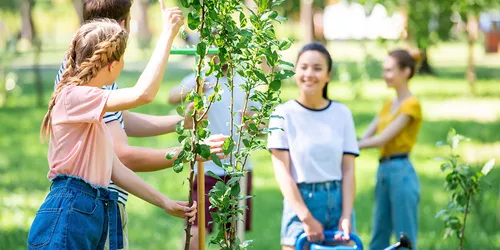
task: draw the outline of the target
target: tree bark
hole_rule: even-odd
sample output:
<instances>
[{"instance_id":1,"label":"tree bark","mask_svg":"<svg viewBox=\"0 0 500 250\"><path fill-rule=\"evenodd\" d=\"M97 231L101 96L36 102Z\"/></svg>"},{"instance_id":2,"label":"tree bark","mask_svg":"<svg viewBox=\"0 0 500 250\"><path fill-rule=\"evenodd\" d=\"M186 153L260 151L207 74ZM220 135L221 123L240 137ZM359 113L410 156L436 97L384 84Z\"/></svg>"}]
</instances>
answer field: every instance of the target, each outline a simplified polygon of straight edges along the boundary
<instances>
[{"instance_id":1,"label":"tree bark","mask_svg":"<svg viewBox=\"0 0 500 250\"><path fill-rule=\"evenodd\" d=\"M35 32L33 24L31 9L32 9L32 5L30 0L22 0L20 11L21 13L21 32L20 37L21 39L25 39L33 43L33 39L35 35Z\"/></svg>"},{"instance_id":2,"label":"tree bark","mask_svg":"<svg viewBox=\"0 0 500 250\"><path fill-rule=\"evenodd\" d=\"M313 19L313 0L301 0L300 13L300 17L301 27L303 31L303 42L305 43L309 43L313 41L314 40Z\"/></svg>"},{"instance_id":3,"label":"tree bark","mask_svg":"<svg viewBox=\"0 0 500 250\"><path fill-rule=\"evenodd\" d=\"M468 52L467 67L466 76L470 89L472 95L476 95L476 75L475 62L474 45L477 39L478 29L478 24L477 17L470 13L467 17L467 25L466 29L468 41Z\"/></svg>"},{"instance_id":4,"label":"tree bark","mask_svg":"<svg viewBox=\"0 0 500 250\"><path fill-rule=\"evenodd\" d=\"M429 65L427 49L421 49L420 52L421 50L422 63L421 61L420 67L418 71L419 74L429 75L433 75L434 73L434 71L430 64Z\"/></svg>"}]
</instances>

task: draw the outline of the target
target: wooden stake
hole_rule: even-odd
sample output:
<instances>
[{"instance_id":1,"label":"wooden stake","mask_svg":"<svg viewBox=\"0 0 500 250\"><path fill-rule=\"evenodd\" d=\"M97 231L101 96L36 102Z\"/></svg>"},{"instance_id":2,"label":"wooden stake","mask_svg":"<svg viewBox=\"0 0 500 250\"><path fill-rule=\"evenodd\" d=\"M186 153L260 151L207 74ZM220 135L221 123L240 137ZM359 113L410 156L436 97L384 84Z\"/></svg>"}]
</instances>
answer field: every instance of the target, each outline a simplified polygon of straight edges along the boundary
<instances>
[{"instance_id":1,"label":"wooden stake","mask_svg":"<svg viewBox=\"0 0 500 250\"><path fill-rule=\"evenodd\" d=\"M244 209L242 214L238 214L237 228L236 229L237 236L242 243L244 241L246 220L246 213L247 213L246 209ZM248 178L246 174L240 179L240 196L244 197L247 196L247 182ZM244 200L240 200L239 203L239 207L245 207L246 205L247 200L246 199Z\"/></svg>"},{"instance_id":2,"label":"wooden stake","mask_svg":"<svg viewBox=\"0 0 500 250\"><path fill-rule=\"evenodd\" d=\"M205 250L206 231L205 224L205 181L204 166L204 162L199 161L197 165L198 171L197 170L198 175L197 180L197 185L198 214L197 212L198 218L198 250Z\"/></svg>"}]
</instances>

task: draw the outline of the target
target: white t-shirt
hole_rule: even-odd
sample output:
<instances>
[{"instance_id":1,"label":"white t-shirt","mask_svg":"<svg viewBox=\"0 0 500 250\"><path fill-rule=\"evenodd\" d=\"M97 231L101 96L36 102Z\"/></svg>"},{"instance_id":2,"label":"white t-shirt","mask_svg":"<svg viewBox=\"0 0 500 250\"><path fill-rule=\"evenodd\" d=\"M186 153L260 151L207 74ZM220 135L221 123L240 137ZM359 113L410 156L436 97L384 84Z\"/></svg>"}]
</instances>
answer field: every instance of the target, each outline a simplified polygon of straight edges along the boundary
<instances>
[{"instance_id":1,"label":"white t-shirt","mask_svg":"<svg viewBox=\"0 0 500 250\"><path fill-rule=\"evenodd\" d=\"M327 107L321 110L313 110L305 107L295 100L292 100L277 106L273 114L284 118L283 119L274 117L270 119L269 128L282 128L283 130L274 130L268 136L268 150L275 149L288 150L290 154L291 174L296 183L315 183L342 179L342 159L344 154L352 154L358 156L359 151L352 114L348 108L343 104L337 102L331 101Z\"/></svg>"},{"instance_id":2,"label":"white t-shirt","mask_svg":"<svg viewBox=\"0 0 500 250\"><path fill-rule=\"evenodd\" d=\"M209 125L208 128L211 132L212 135L218 134L229 135L230 133L230 117L229 110L231 103L231 95L230 89L226 86L227 82L227 77L219 78L219 86L222 92L220 101L215 101L212 105L208 114ZM233 130L234 132L233 140L237 143L238 139L236 125L241 122L241 112L237 111L243 110L245 94L244 90L240 86L244 84L245 80L239 75L235 73L233 84L234 82L234 112L238 112L233 118L235 126ZM180 85L183 89L183 93L186 94L191 89L195 88L196 82L196 75L193 73L183 79ZM205 173L212 170L216 175L221 176L225 175L224 170L211 161L204 162ZM210 76L204 79L213 87L216 83L216 79L214 76ZM247 110L250 110L250 106L260 107L260 104L249 100ZM247 160L245 169L251 170L252 166L249 160ZM213 88L210 88L204 93L208 96L213 93ZM230 159L226 159L221 161L228 163ZM244 146L242 142L240 146ZM194 172L198 172L196 168Z\"/></svg>"}]
</instances>

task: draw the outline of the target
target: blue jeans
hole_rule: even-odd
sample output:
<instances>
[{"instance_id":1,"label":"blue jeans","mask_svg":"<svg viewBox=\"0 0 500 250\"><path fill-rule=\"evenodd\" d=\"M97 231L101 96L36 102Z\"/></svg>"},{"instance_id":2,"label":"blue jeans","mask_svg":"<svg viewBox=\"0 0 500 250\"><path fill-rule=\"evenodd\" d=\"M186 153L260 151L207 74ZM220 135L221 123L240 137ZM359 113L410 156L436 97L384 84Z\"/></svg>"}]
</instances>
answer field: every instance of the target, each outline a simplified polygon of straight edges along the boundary
<instances>
[{"instance_id":1,"label":"blue jeans","mask_svg":"<svg viewBox=\"0 0 500 250\"><path fill-rule=\"evenodd\" d=\"M302 197L307 207L315 219L319 221L323 226L325 230L337 230L339 221L342 213L342 190L340 181L330 181L330 182L306 184L306 183L297 184ZM303 224L298 217L296 212L288 202L284 199L284 204L281 228L281 245L288 246L295 246L298 237L304 232L304 228ZM354 210L351 220L352 229L352 233L355 233L355 227Z\"/></svg>"},{"instance_id":2,"label":"blue jeans","mask_svg":"<svg viewBox=\"0 0 500 250\"><path fill-rule=\"evenodd\" d=\"M418 206L420 198L420 186L417 174L408 158L403 158L399 159L394 159L381 162L377 174L377 181L375 189L375 205L370 250L380 250L390 245L390 239L393 232L398 240L399 238L399 233L403 232L407 234L412 241L413 249L417 249L418 215Z\"/></svg>"},{"instance_id":3,"label":"blue jeans","mask_svg":"<svg viewBox=\"0 0 500 250\"><path fill-rule=\"evenodd\" d=\"M111 249L117 249L117 209L116 201L119 195L115 192L110 192L107 188L101 187L94 187L77 177L59 176L54 179L49 193L37 213L29 231L28 240L28 249L103 249L108 233L108 223Z\"/></svg>"}]
</instances>

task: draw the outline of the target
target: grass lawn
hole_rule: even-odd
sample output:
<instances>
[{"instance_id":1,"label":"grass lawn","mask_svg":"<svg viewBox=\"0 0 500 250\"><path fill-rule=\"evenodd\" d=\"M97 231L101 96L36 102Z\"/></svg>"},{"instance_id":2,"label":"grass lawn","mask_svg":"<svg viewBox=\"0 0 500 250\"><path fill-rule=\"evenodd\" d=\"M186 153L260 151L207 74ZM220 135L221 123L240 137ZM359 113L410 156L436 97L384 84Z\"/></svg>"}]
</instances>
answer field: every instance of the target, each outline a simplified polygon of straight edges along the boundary
<instances>
[{"instance_id":1,"label":"grass lawn","mask_svg":"<svg viewBox=\"0 0 500 250\"><path fill-rule=\"evenodd\" d=\"M419 237L419 249L456 249L459 243L454 239L442 240L443 223L433 216L445 206L448 195L443 189L444 175L439 171L440 162L433 158L447 153L447 149L435 147L437 141L444 140L450 127L456 128L458 132L471 138L470 142L464 143L461 148L464 160L478 165L493 157L500 159L500 103L499 66L486 63L479 66L478 97L467 96L468 87L463 79L464 65L456 65L454 60L437 58L434 64L442 66L437 68L438 77L419 76L411 83L411 87L423 104L424 120L417 144L411 156L421 181L421 195ZM0 110L0 249L25 249L28 230L36 212L48 191L50 182L46 179L47 170L47 145L39 142L39 129L46 107L35 108L35 91L33 87L33 75L28 69L17 70L19 77L19 88L13 91L6 106ZM253 229L246 237L254 240L254 250L279 249L279 238L282 203L282 196L273 175L269 152L262 151L253 155L251 159L254 166L254 198ZM129 221L129 236L131 249L181 249L183 221L167 216L163 211L131 196L128 203ZM493 185L484 185L482 195L475 200L466 232L467 238L465 249L500 249L500 223L497 219L497 203L500 185L497 181L500 177L500 169L494 168L487 178ZM375 77L363 87L363 97L355 100L351 96L349 86L342 84L335 78L330 87L330 97L346 104L352 111L359 136L364 131L373 117L380 109L384 100L393 96L379 77ZM365 150L356 161L357 194L355 204L357 229L365 245L369 244L373 201L374 177L377 166L377 150ZM170 61L164 84L154 103L134 110L157 115L174 114L174 107L167 104L168 90L189 72L190 66L179 59ZM186 173L176 174L170 169L158 172L139 174L149 183L174 199L183 199L187 197ZM130 139L130 144L156 148L164 148L176 145L176 135L165 135L154 138ZM120 86L131 86L139 75L139 64L122 73L119 80ZM42 70L47 100L56 72L55 68ZM284 84L282 95L284 101L295 98L298 94L296 85L292 82ZM381 70L374 67L372 76L378 76Z\"/></svg>"}]
</instances>

